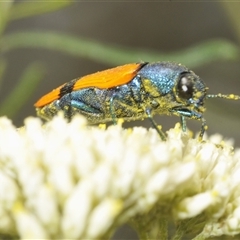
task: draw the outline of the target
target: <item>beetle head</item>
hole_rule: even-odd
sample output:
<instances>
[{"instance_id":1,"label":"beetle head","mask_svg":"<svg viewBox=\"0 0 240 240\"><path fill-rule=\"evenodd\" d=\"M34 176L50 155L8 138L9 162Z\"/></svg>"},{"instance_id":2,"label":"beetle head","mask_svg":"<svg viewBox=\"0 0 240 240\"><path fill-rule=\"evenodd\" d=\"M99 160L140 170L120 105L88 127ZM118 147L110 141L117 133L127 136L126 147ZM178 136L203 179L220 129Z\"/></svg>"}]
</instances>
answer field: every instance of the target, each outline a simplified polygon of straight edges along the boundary
<instances>
[{"instance_id":1,"label":"beetle head","mask_svg":"<svg viewBox=\"0 0 240 240\"><path fill-rule=\"evenodd\" d=\"M179 76L174 87L174 94L176 98L176 101L185 107L194 111L200 112L200 113L204 112L205 108L204 107L204 103L206 96L206 91L207 89L204 83L194 72L190 71L184 71L179 74Z\"/></svg>"}]
</instances>

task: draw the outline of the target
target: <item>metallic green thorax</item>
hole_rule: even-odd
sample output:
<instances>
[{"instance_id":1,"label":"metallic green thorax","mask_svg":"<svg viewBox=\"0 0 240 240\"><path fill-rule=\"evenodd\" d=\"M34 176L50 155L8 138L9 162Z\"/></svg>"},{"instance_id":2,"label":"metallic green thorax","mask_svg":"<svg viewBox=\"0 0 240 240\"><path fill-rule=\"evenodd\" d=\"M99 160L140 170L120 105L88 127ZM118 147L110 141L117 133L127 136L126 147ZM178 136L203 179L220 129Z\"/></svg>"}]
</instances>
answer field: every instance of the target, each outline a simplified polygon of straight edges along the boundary
<instances>
[{"instance_id":1,"label":"metallic green thorax","mask_svg":"<svg viewBox=\"0 0 240 240\"><path fill-rule=\"evenodd\" d=\"M63 111L66 118L71 119L72 116L77 113L84 115L90 124L103 123L110 121L116 122L117 118L122 118L128 121L137 119L152 118L153 115L158 114L177 115L181 117L183 124L185 124L184 117L200 120L202 121L202 136L206 125L202 114L205 110L204 106L204 102L206 95L206 86L202 80L190 70L180 64L165 62L159 62L155 63L147 63L137 72L135 77L129 83L108 89L100 89L93 87L82 89L65 94L60 98L45 106L37 109L38 115L46 120L50 119L60 111Z\"/></svg>"}]
</instances>

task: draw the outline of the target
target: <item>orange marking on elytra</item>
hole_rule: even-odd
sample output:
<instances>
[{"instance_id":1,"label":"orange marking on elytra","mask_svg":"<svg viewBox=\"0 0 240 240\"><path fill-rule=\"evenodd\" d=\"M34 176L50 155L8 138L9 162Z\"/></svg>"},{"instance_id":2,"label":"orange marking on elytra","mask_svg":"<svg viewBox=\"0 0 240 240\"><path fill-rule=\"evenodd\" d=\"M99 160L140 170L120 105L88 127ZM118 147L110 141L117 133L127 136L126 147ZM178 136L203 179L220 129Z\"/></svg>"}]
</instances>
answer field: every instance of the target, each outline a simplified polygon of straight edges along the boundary
<instances>
[{"instance_id":1,"label":"orange marking on elytra","mask_svg":"<svg viewBox=\"0 0 240 240\"><path fill-rule=\"evenodd\" d=\"M129 64L109 69L95 73L88 75L85 76L79 79L75 84L73 88L73 90L77 90L89 87L96 87L102 89L106 89L122 85L127 83L133 79L136 75L137 72L141 66L141 64L137 64L135 63L133 64Z\"/></svg>"},{"instance_id":2,"label":"orange marking on elytra","mask_svg":"<svg viewBox=\"0 0 240 240\"><path fill-rule=\"evenodd\" d=\"M42 107L50 103L59 98L60 91L61 89L65 84L64 84L59 87L53 90L39 99L34 105L36 107Z\"/></svg>"},{"instance_id":3,"label":"orange marking on elytra","mask_svg":"<svg viewBox=\"0 0 240 240\"><path fill-rule=\"evenodd\" d=\"M131 81L136 75L136 74L141 67L143 65L140 63L131 63L133 64L128 64L105 70L101 71L81 77L76 82L73 87L73 91L76 91L85 88L91 87L95 87L101 89L106 89L122 85L127 83ZM60 94L61 88L66 84L64 84L45 95L36 102L34 106L37 107L42 107L58 99Z\"/></svg>"}]
</instances>

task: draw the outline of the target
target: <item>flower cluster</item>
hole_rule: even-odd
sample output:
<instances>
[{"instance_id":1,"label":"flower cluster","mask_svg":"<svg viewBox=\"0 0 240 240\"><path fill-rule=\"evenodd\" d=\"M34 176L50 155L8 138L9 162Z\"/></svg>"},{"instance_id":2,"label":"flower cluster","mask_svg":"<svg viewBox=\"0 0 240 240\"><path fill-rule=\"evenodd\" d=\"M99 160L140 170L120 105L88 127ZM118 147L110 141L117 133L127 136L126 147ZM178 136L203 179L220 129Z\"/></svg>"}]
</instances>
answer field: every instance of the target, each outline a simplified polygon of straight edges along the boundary
<instances>
[{"instance_id":1,"label":"flower cluster","mask_svg":"<svg viewBox=\"0 0 240 240\"><path fill-rule=\"evenodd\" d=\"M51 238L98 239L109 238L119 225L126 223L131 223L142 237L147 232L153 238L163 230L157 223L171 219L180 224L189 219L189 225L198 227L196 239L205 239L211 236L231 235L240 234L240 149L234 152L230 141L224 142L221 136L215 135L201 142L191 137L191 133L182 133L178 124L174 129L169 130L166 142L161 141L155 130L138 127L131 129L123 129L120 125L110 126L107 130L103 127L88 127L84 118L77 116L68 124L61 116L57 116L50 122L43 125L38 118L26 118L25 126L17 130L6 117L0 117L0 234L14 237L47 239ZM182 223L182 232L190 230ZM150 219L147 225L142 224L144 219ZM152 230L150 226L156 226L157 232Z\"/></svg>"}]
</instances>

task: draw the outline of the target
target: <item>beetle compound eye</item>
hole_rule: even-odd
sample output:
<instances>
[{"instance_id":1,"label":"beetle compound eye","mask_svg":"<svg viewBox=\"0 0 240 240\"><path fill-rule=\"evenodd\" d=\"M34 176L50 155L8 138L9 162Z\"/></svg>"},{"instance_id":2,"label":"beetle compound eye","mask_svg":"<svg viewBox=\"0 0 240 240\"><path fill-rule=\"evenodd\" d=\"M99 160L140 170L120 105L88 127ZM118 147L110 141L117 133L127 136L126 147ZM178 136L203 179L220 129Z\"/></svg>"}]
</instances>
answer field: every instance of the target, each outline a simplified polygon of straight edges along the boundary
<instances>
[{"instance_id":1,"label":"beetle compound eye","mask_svg":"<svg viewBox=\"0 0 240 240\"><path fill-rule=\"evenodd\" d=\"M177 93L180 98L188 100L189 99L193 97L194 90L193 85L193 81L190 73L182 73L180 77L180 79L177 85Z\"/></svg>"}]
</instances>

